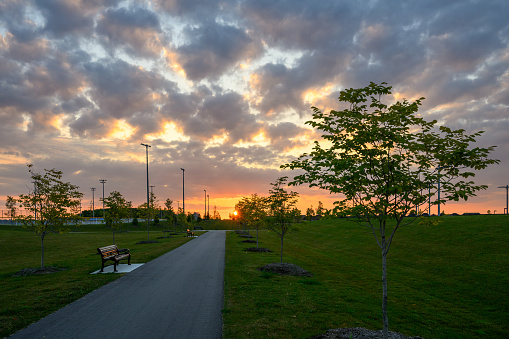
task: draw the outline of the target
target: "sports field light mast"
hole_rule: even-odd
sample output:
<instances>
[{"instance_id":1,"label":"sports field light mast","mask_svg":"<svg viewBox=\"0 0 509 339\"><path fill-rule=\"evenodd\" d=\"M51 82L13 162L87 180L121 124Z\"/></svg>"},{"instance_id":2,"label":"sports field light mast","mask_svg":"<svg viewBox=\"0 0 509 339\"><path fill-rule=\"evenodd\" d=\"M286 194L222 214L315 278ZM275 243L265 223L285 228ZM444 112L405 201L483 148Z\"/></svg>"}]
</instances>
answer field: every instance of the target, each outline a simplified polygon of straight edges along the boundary
<instances>
[{"instance_id":1,"label":"sports field light mast","mask_svg":"<svg viewBox=\"0 0 509 339\"><path fill-rule=\"evenodd\" d=\"M107 180L105 179L99 179L100 183L102 183L102 195L103 211L103 219L105 222L105 205L104 198L105 194L104 185Z\"/></svg>"},{"instance_id":2,"label":"sports field light mast","mask_svg":"<svg viewBox=\"0 0 509 339\"><path fill-rule=\"evenodd\" d=\"M94 191L95 193L96 188L92 187L93 188L90 188L92 192L93 196L92 202L93 218L95 218L95 196Z\"/></svg>"},{"instance_id":3,"label":"sports field light mast","mask_svg":"<svg viewBox=\"0 0 509 339\"><path fill-rule=\"evenodd\" d=\"M505 185L507 186L500 186L497 188L505 188L506 190L506 206L504 210L504 214L509 214L509 185Z\"/></svg>"}]
</instances>

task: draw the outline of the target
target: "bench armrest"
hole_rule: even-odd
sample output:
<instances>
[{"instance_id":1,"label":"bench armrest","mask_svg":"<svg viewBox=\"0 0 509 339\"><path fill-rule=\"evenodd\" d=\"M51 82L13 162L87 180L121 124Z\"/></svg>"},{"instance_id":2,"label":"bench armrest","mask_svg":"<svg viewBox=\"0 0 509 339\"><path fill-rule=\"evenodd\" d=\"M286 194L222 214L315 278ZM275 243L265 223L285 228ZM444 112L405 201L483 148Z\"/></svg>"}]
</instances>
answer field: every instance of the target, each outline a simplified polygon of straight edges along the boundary
<instances>
[{"instance_id":1,"label":"bench armrest","mask_svg":"<svg viewBox=\"0 0 509 339\"><path fill-rule=\"evenodd\" d=\"M118 252L121 253L130 253L130 250L127 248L123 248L125 249L118 249Z\"/></svg>"}]
</instances>

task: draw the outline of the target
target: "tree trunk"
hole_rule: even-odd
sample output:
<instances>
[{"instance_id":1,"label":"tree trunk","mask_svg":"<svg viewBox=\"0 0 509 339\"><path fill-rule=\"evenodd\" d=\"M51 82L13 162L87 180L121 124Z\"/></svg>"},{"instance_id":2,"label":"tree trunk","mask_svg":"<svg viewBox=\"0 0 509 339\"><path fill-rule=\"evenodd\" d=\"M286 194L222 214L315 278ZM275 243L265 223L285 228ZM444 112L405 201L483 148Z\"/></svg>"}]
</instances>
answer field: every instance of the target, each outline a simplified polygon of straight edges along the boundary
<instances>
[{"instance_id":1,"label":"tree trunk","mask_svg":"<svg viewBox=\"0 0 509 339\"><path fill-rule=\"evenodd\" d=\"M387 285L387 254L385 238L382 238L382 259L383 273L382 277L383 289L383 300L382 304L383 316L383 338L386 339L388 338L388 329L389 325L388 325L387 302L387 296L388 292Z\"/></svg>"},{"instance_id":2,"label":"tree trunk","mask_svg":"<svg viewBox=\"0 0 509 339\"><path fill-rule=\"evenodd\" d=\"M113 232L113 243L115 246L115 230L116 229L112 228Z\"/></svg>"},{"instance_id":3,"label":"tree trunk","mask_svg":"<svg viewBox=\"0 0 509 339\"><path fill-rule=\"evenodd\" d=\"M41 269L44 269L44 238L45 234L43 232L41 235Z\"/></svg>"},{"instance_id":4,"label":"tree trunk","mask_svg":"<svg viewBox=\"0 0 509 339\"><path fill-rule=\"evenodd\" d=\"M258 237L258 233L259 227L257 227L256 230L256 245L258 249L259 246Z\"/></svg>"},{"instance_id":5,"label":"tree trunk","mask_svg":"<svg viewBox=\"0 0 509 339\"><path fill-rule=\"evenodd\" d=\"M282 233L281 238L281 243L280 258L280 262L282 265L283 261L283 241L284 237Z\"/></svg>"}]
</instances>

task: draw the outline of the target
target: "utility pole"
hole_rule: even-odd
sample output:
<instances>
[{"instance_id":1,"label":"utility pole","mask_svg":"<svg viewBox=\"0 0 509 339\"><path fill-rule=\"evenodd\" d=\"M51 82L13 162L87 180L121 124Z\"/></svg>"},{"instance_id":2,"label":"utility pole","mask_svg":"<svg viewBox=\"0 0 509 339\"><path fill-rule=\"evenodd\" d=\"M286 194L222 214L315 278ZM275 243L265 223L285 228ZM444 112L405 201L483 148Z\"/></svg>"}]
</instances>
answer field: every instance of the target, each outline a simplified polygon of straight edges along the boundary
<instances>
[{"instance_id":1,"label":"utility pole","mask_svg":"<svg viewBox=\"0 0 509 339\"><path fill-rule=\"evenodd\" d=\"M95 193L96 188L90 188L92 192L93 196L92 202L93 218L95 218L95 207L94 203L95 205L94 199L95 201L94 195L94 191Z\"/></svg>"},{"instance_id":2,"label":"utility pole","mask_svg":"<svg viewBox=\"0 0 509 339\"><path fill-rule=\"evenodd\" d=\"M104 203L105 205L104 198L104 185L107 180L105 179L99 179L100 183L102 183L103 193L102 201L103 205L103 218L104 222L106 220L105 217L105 208Z\"/></svg>"},{"instance_id":3,"label":"utility pole","mask_svg":"<svg viewBox=\"0 0 509 339\"><path fill-rule=\"evenodd\" d=\"M507 186L500 186L497 188L505 188L506 190L506 206L504 210L504 214L509 214L509 185L505 185Z\"/></svg>"}]
</instances>

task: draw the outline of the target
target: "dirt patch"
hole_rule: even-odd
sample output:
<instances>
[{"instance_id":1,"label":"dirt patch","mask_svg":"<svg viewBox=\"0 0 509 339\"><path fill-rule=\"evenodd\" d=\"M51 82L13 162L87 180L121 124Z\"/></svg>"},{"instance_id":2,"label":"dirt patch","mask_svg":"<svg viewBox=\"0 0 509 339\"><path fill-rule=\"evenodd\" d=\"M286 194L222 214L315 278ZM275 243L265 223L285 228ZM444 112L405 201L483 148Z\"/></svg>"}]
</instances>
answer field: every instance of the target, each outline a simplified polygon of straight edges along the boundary
<instances>
[{"instance_id":1,"label":"dirt patch","mask_svg":"<svg viewBox=\"0 0 509 339\"><path fill-rule=\"evenodd\" d=\"M258 270L263 271L267 271L283 275L301 276L312 277L313 275L309 272L294 264L288 263L272 263L259 268Z\"/></svg>"},{"instance_id":2,"label":"dirt patch","mask_svg":"<svg viewBox=\"0 0 509 339\"><path fill-rule=\"evenodd\" d=\"M46 267L42 268L38 267L39 268L26 268L19 271L15 273L12 277L30 276L33 275L42 275L55 273L67 270L69 268L51 267Z\"/></svg>"},{"instance_id":3,"label":"dirt patch","mask_svg":"<svg viewBox=\"0 0 509 339\"><path fill-rule=\"evenodd\" d=\"M241 234L243 235L239 235L239 237L244 238L253 238L253 236L251 235L247 235Z\"/></svg>"},{"instance_id":4,"label":"dirt patch","mask_svg":"<svg viewBox=\"0 0 509 339\"><path fill-rule=\"evenodd\" d=\"M256 243L256 241L254 240L244 240L240 242L244 243Z\"/></svg>"},{"instance_id":5,"label":"dirt patch","mask_svg":"<svg viewBox=\"0 0 509 339\"><path fill-rule=\"evenodd\" d=\"M248 248L243 251L256 252L273 252L269 249L267 248L263 248L251 247L253 248Z\"/></svg>"},{"instance_id":6,"label":"dirt patch","mask_svg":"<svg viewBox=\"0 0 509 339\"><path fill-rule=\"evenodd\" d=\"M331 329L324 333L319 335L308 338L309 339L379 339L383 338L382 330L376 331L363 328L340 328L338 329ZM408 337L400 333L394 332L389 332L388 338L393 339L424 339L418 336L414 337Z\"/></svg>"}]
</instances>

